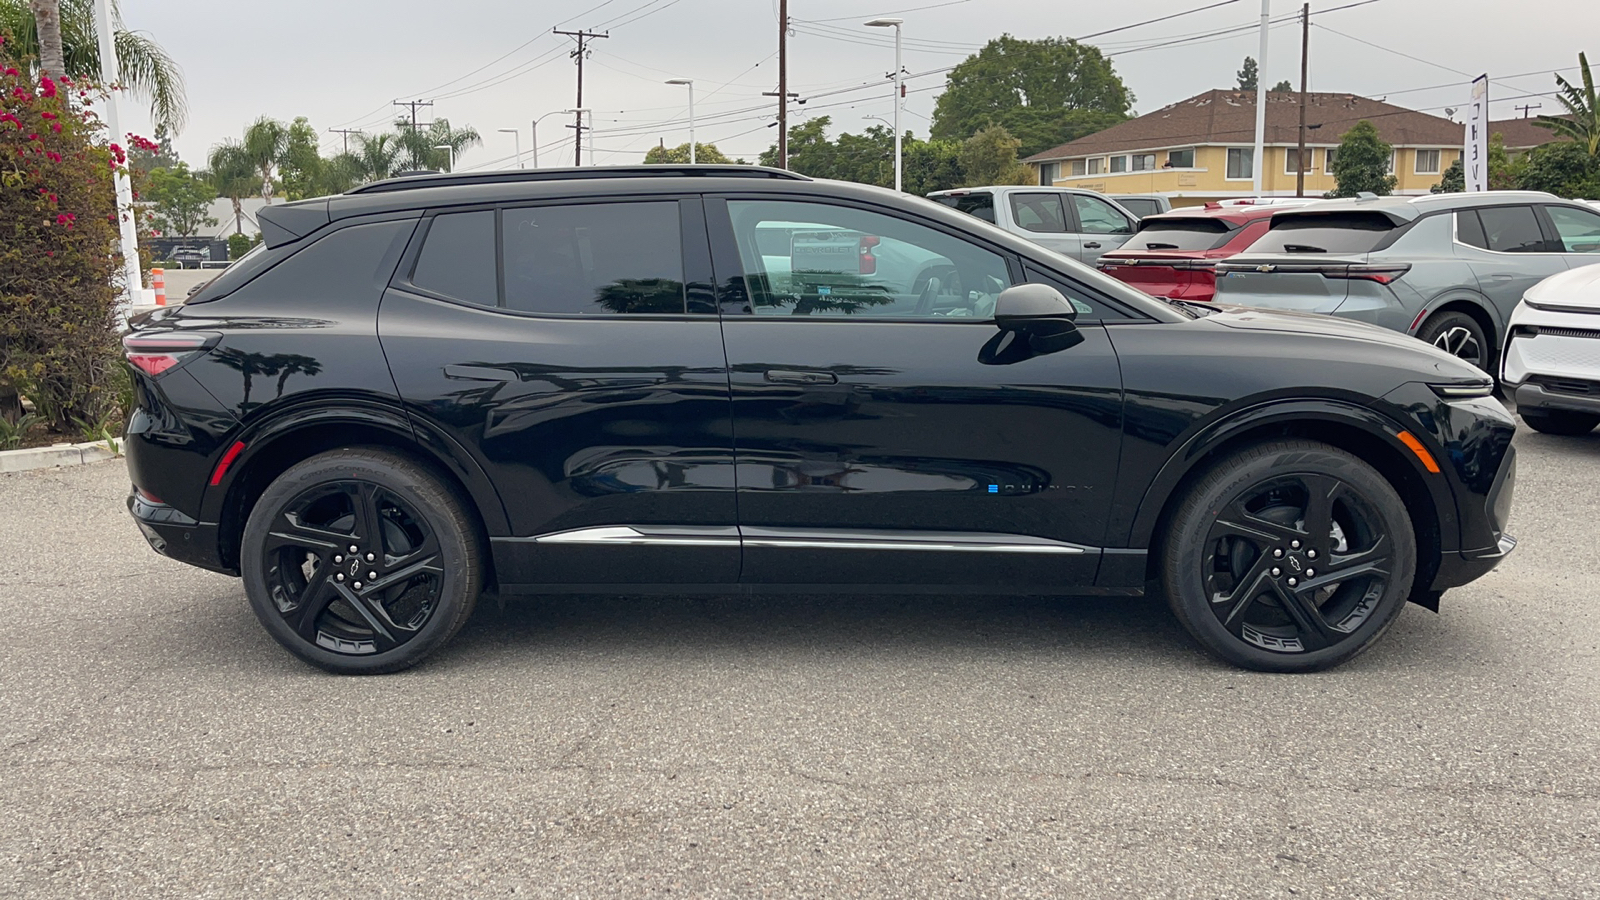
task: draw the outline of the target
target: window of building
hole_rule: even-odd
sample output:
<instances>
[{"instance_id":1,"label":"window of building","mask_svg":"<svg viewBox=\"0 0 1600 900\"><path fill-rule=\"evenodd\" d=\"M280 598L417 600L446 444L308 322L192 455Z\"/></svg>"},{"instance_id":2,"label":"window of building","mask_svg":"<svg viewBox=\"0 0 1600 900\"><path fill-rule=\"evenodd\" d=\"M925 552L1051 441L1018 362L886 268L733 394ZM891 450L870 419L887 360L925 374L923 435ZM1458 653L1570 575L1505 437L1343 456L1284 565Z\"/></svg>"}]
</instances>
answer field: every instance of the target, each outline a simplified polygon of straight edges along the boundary
<instances>
[{"instance_id":1,"label":"window of building","mask_svg":"<svg viewBox=\"0 0 1600 900\"><path fill-rule=\"evenodd\" d=\"M1131 156L1130 160L1131 166L1131 171L1144 171L1156 169L1155 158L1155 154L1136 154Z\"/></svg>"},{"instance_id":2,"label":"window of building","mask_svg":"<svg viewBox=\"0 0 1600 900\"><path fill-rule=\"evenodd\" d=\"M584 315L685 313L686 304L678 203L668 201L530 207L503 210L503 246L505 305L509 309L548 314Z\"/></svg>"},{"instance_id":3,"label":"window of building","mask_svg":"<svg viewBox=\"0 0 1600 900\"><path fill-rule=\"evenodd\" d=\"M1439 174L1441 170L1441 151L1437 149L1417 149L1415 153L1415 163L1414 170L1416 174Z\"/></svg>"},{"instance_id":4,"label":"window of building","mask_svg":"<svg viewBox=\"0 0 1600 900\"><path fill-rule=\"evenodd\" d=\"M1235 180L1248 179L1253 179L1253 148L1229 148L1227 151L1226 178Z\"/></svg>"},{"instance_id":5,"label":"window of building","mask_svg":"<svg viewBox=\"0 0 1600 900\"><path fill-rule=\"evenodd\" d=\"M1398 150L1391 150L1391 155L1386 163L1385 170L1385 174L1393 174L1396 170L1396 165L1398 154Z\"/></svg>"},{"instance_id":6,"label":"window of building","mask_svg":"<svg viewBox=\"0 0 1600 900\"><path fill-rule=\"evenodd\" d=\"M1299 171L1309 172L1311 168L1310 161L1314 156L1314 151L1307 150L1306 164L1300 165L1299 148L1287 148L1285 152L1285 174L1295 174Z\"/></svg>"},{"instance_id":7,"label":"window of building","mask_svg":"<svg viewBox=\"0 0 1600 900\"><path fill-rule=\"evenodd\" d=\"M1168 151L1166 166L1173 168L1194 168L1195 152L1193 148L1185 148Z\"/></svg>"},{"instance_id":8,"label":"window of building","mask_svg":"<svg viewBox=\"0 0 1600 900\"><path fill-rule=\"evenodd\" d=\"M1086 174L1087 161L1083 159L1070 160L1070 171L1072 176L1081 176Z\"/></svg>"},{"instance_id":9,"label":"window of building","mask_svg":"<svg viewBox=\"0 0 1600 900\"><path fill-rule=\"evenodd\" d=\"M1105 162L1105 158L1092 158L1087 161L1087 174L1092 175L1102 174L1104 172Z\"/></svg>"},{"instance_id":10,"label":"window of building","mask_svg":"<svg viewBox=\"0 0 1600 900\"><path fill-rule=\"evenodd\" d=\"M1324 151L1324 173L1332 173L1337 153L1337 148L1326 148Z\"/></svg>"},{"instance_id":11,"label":"window of building","mask_svg":"<svg viewBox=\"0 0 1600 900\"><path fill-rule=\"evenodd\" d=\"M1112 173L1122 173L1128 171L1128 162L1129 160L1127 156L1114 156L1110 158L1110 167L1109 171Z\"/></svg>"},{"instance_id":12,"label":"window of building","mask_svg":"<svg viewBox=\"0 0 1600 900\"><path fill-rule=\"evenodd\" d=\"M1057 179L1060 168L1060 164L1056 162L1047 162L1040 165L1040 185L1045 186L1052 186Z\"/></svg>"}]
</instances>

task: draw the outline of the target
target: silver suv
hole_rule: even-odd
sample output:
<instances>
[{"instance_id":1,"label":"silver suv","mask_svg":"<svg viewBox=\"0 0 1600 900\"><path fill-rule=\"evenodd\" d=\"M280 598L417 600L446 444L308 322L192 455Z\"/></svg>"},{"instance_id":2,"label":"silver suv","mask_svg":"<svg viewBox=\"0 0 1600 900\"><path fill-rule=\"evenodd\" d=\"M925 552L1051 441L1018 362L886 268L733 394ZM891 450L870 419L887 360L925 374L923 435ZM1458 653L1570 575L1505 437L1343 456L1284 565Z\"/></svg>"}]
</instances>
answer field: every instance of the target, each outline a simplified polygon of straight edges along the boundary
<instances>
[{"instance_id":1,"label":"silver suv","mask_svg":"<svg viewBox=\"0 0 1600 900\"><path fill-rule=\"evenodd\" d=\"M1600 260L1600 210L1546 193L1505 191L1406 198L1376 197L1321 203L1274 214L1270 230L1246 250L1217 267L1217 301L1239 305L1318 312L1357 319L1413 335L1491 372L1512 311L1528 289L1548 276Z\"/></svg>"},{"instance_id":2,"label":"silver suv","mask_svg":"<svg viewBox=\"0 0 1600 900\"><path fill-rule=\"evenodd\" d=\"M1075 260L1093 265L1102 253L1121 247L1137 230L1138 217L1103 195L1085 190L1032 186L988 186L936 192L928 195L930 199L974 216Z\"/></svg>"}]
</instances>

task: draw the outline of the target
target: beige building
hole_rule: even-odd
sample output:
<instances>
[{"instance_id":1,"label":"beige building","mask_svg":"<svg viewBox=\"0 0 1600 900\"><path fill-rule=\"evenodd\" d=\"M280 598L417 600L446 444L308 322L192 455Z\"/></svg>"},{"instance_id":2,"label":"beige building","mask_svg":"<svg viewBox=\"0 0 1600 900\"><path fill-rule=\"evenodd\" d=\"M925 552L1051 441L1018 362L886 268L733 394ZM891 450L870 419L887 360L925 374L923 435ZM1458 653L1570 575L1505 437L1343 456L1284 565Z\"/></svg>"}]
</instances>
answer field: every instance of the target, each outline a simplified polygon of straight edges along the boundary
<instances>
[{"instance_id":1,"label":"beige building","mask_svg":"<svg viewBox=\"0 0 1600 900\"><path fill-rule=\"evenodd\" d=\"M1163 194L1177 207L1221 199L1254 196L1252 172L1256 95L1252 92L1212 90L1026 159L1044 185L1085 188L1111 194ZM1361 120L1369 120L1395 149L1390 169L1397 175L1396 195L1421 195L1438 183L1441 174L1460 154L1464 126L1448 119L1349 94L1313 93L1307 95L1305 195L1317 196L1336 187L1329 167L1342 135ZM1268 93L1262 196L1295 196L1299 110L1299 93Z\"/></svg>"}]
</instances>

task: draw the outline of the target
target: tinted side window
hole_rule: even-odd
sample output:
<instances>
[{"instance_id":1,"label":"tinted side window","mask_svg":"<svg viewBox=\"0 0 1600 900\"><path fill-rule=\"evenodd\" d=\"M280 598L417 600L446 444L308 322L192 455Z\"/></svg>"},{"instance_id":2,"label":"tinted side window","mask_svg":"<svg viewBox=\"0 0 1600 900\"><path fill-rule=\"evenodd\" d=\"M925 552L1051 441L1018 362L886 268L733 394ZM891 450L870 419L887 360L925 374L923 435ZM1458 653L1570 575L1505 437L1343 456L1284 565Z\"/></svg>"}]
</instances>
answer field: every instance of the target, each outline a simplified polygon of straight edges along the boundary
<instances>
[{"instance_id":1,"label":"tinted side window","mask_svg":"<svg viewBox=\"0 0 1600 900\"><path fill-rule=\"evenodd\" d=\"M1561 245L1560 252L1600 254L1600 213L1563 206L1544 206L1556 231Z\"/></svg>"},{"instance_id":2,"label":"tinted side window","mask_svg":"<svg viewBox=\"0 0 1600 900\"><path fill-rule=\"evenodd\" d=\"M1544 237L1532 207L1527 206L1481 208L1477 211L1487 237L1488 249L1499 252L1514 253L1537 253L1546 251Z\"/></svg>"},{"instance_id":3,"label":"tinted side window","mask_svg":"<svg viewBox=\"0 0 1600 900\"><path fill-rule=\"evenodd\" d=\"M1463 210L1456 213L1457 234L1460 242L1482 249L1488 249L1488 243L1483 226L1475 210Z\"/></svg>"},{"instance_id":4,"label":"tinted side window","mask_svg":"<svg viewBox=\"0 0 1600 900\"><path fill-rule=\"evenodd\" d=\"M1012 214L1019 227L1031 232L1042 233L1064 233L1068 231L1067 222L1059 194L1049 193L1018 193L1010 196Z\"/></svg>"},{"instance_id":5,"label":"tinted side window","mask_svg":"<svg viewBox=\"0 0 1600 900\"><path fill-rule=\"evenodd\" d=\"M495 213L491 210L446 214L433 218L410 280L416 286L441 295L484 306L496 306L498 302L494 243Z\"/></svg>"},{"instance_id":6,"label":"tinted side window","mask_svg":"<svg viewBox=\"0 0 1600 900\"><path fill-rule=\"evenodd\" d=\"M529 207L503 210L503 234L506 308L528 312L574 315L647 314L686 313L683 255L678 202L671 201Z\"/></svg>"},{"instance_id":7,"label":"tinted side window","mask_svg":"<svg viewBox=\"0 0 1600 900\"><path fill-rule=\"evenodd\" d=\"M1079 219L1081 232L1091 234L1116 234L1131 233L1133 224L1124 215L1109 204L1097 198L1084 195L1072 195Z\"/></svg>"},{"instance_id":8,"label":"tinted side window","mask_svg":"<svg viewBox=\"0 0 1600 900\"><path fill-rule=\"evenodd\" d=\"M729 200L728 208L756 315L990 318L997 294L1011 283L1005 257L968 241L913 221L857 208L823 203L765 200ZM787 235L787 241L766 237L774 231Z\"/></svg>"},{"instance_id":9,"label":"tinted side window","mask_svg":"<svg viewBox=\"0 0 1600 900\"><path fill-rule=\"evenodd\" d=\"M936 201L983 220L990 223L996 223L993 202L994 198L992 193L986 192L975 192L966 194L941 196L934 198Z\"/></svg>"},{"instance_id":10,"label":"tinted side window","mask_svg":"<svg viewBox=\"0 0 1600 900\"><path fill-rule=\"evenodd\" d=\"M375 308L394 271L405 243L416 226L415 219L350 226L333 232L313 242L233 293L231 297L322 309L345 309L364 306Z\"/></svg>"},{"instance_id":11,"label":"tinted side window","mask_svg":"<svg viewBox=\"0 0 1600 900\"><path fill-rule=\"evenodd\" d=\"M1161 212L1159 205L1154 199L1132 198L1123 199L1119 198L1118 202L1125 208L1137 216L1144 217L1156 215Z\"/></svg>"}]
</instances>

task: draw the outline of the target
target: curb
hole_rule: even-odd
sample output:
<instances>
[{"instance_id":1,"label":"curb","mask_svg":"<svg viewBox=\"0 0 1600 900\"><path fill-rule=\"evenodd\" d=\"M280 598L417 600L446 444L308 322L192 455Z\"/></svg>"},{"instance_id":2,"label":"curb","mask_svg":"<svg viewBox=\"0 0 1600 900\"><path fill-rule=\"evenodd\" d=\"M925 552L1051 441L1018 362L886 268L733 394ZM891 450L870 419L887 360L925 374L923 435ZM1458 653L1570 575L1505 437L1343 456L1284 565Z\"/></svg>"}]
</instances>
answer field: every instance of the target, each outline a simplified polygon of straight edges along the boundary
<instances>
[{"instance_id":1,"label":"curb","mask_svg":"<svg viewBox=\"0 0 1600 900\"><path fill-rule=\"evenodd\" d=\"M58 444L42 447L0 451L0 473L11 473L44 468L73 466L119 458L121 454L110 450L104 441L74 444Z\"/></svg>"}]
</instances>

